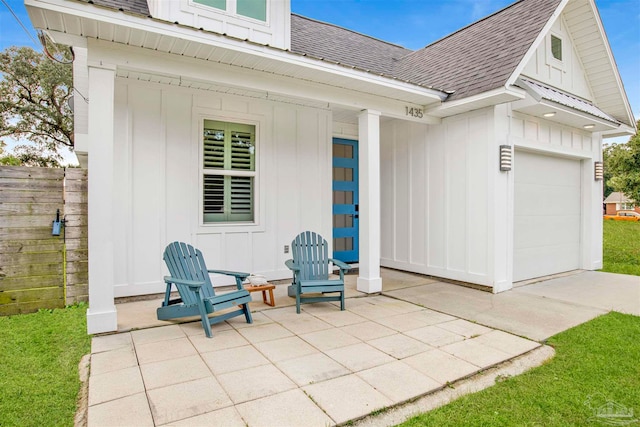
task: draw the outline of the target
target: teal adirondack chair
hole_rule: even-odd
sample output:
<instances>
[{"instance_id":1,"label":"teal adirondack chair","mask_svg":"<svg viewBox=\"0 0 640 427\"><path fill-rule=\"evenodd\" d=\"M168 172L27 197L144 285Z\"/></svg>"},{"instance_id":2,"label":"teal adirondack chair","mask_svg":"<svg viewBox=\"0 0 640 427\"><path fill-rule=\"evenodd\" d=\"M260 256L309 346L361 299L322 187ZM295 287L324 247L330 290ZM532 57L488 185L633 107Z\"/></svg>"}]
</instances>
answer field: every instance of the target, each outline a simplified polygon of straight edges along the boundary
<instances>
[{"instance_id":1,"label":"teal adirondack chair","mask_svg":"<svg viewBox=\"0 0 640 427\"><path fill-rule=\"evenodd\" d=\"M296 312L300 314L300 304L328 301L340 301L342 310L344 310L344 273L348 271L350 267L346 264L338 260L328 257L328 242L315 232L305 231L298 235L291 244L293 259L285 261L286 266L293 272L293 283L288 289L288 295L296 298ZM329 267L330 263L338 267L340 279L329 279L330 271ZM323 294L323 296L310 296L301 298L302 294Z\"/></svg>"},{"instance_id":2,"label":"teal adirondack chair","mask_svg":"<svg viewBox=\"0 0 640 427\"><path fill-rule=\"evenodd\" d=\"M163 257L171 276L165 276L166 289L165 296L162 306L157 309L157 319L164 320L199 315L207 337L212 338L211 325L239 315L244 315L248 324L253 322L248 304L251 300L250 294L241 284L250 273L246 273L218 270L207 270L201 251L188 244L180 242L173 242L166 247ZM215 294L209 275L211 273L223 274L235 277L237 290L218 295ZM213 313L240 305L239 309L209 318L208 314ZM172 300L169 297L174 284L179 292L180 298Z\"/></svg>"}]
</instances>

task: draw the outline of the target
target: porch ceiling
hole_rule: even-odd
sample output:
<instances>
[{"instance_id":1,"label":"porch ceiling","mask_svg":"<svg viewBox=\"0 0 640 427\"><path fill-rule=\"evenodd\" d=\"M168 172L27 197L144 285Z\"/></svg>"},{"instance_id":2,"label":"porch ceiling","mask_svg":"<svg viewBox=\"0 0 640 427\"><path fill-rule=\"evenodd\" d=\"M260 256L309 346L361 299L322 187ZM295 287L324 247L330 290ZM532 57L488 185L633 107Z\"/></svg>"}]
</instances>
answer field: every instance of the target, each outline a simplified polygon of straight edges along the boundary
<instances>
[{"instance_id":1,"label":"porch ceiling","mask_svg":"<svg viewBox=\"0 0 640 427\"><path fill-rule=\"evenodd\" d=\"M317 83L426 107L436 105L446 98L447 94L338 64L309 58L286 51L218 34L150 18L132 15L83 3L55 0L25 0L31 20L36 28L62 34L102 40L211 62L303 81Z\"/></svg>"}]
</instances>

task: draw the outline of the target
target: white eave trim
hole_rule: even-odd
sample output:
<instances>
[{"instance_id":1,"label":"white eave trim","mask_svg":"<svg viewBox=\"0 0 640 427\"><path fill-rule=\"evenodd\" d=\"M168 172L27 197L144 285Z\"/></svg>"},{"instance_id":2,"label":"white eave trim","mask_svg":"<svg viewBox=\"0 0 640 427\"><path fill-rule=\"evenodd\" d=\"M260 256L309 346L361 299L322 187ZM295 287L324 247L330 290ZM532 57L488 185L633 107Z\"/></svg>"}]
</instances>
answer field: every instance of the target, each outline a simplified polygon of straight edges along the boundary
<instances>
[{"instance_id":1,"label":"white eave trim","mask_svg":"<svg viewBox=\"0 0 640 427\"><path fill-rule=\"evenodd\" d=\"M602 136L605 138L610 138L628 136L632 136L636 134L637 130L625 124L621 124L619 127L613 130L607 131L602 132Z\"/></svg>"},{"instance_id":2,"label":"white eave trim","mask_svg":"<svg viewBox=\"0 0 640 427\"><path fill-rule=\"evenodd\" d=\"M525 99L527 95L526 91L517 87L513 86L511 87L502 87L486 92L450 102L445 102L436 107L426 110L426 113L438 117L444 117L489 106Z\"/></svg>"},{"instance_id":3,"label":"white eave trim","mask_svg":"<svg viewBox=\"0 0 640 427\"><path fill-rule=\"evenodd\" d=\"M233 38L229 36L197 29L152 18L142 17L88 4L59 0L25 0L26 9L35 8L66 15L75 16L104 23L156 34L218 48L225 49L274 61L360 81L399 91L416 96L425 97L424 105L444 101L449 94L438 90L419 86L387 77L374 74L345 65L332 63L324 60L311 58L295 53L268 46Z\"/></svg>"}]
</instances>

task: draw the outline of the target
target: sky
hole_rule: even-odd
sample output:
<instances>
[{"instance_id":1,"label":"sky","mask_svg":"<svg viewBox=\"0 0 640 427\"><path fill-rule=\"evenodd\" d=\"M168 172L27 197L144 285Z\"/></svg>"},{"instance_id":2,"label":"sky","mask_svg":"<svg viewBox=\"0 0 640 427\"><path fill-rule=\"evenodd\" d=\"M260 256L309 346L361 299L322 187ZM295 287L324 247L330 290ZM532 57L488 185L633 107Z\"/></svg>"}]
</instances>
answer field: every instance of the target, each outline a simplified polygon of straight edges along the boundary
<instances>
[{"instance_id":1,"label":"sky","mask_svg":"<svg viewBox=\"0 0 640 427\"><path fill-rule=\"evenodd\" d=\"M330 23L415 50L421 48L514 2L514 0L290 0L292 12L318 20ZM595 0L635 118L640 118L640 0ZM37 38L26 12L23 0L0 0L0 51L12 45L38 47L32 38ZM7 9L6 2L30 32L31 38ZM10 147L16 143L5 140Z\"/></svg>"}]
</instances>

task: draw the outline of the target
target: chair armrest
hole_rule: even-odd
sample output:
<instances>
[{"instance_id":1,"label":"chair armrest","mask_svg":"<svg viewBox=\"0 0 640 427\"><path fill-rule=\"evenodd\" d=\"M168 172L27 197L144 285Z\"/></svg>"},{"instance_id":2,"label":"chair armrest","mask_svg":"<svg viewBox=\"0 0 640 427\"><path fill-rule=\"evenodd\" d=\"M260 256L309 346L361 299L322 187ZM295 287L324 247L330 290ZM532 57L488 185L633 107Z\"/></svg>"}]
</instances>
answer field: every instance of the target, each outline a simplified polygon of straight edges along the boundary
<instances>
[{"instance_id":1,"label":"chair armrest","mask_svg":"<svg viewBox=\"0 0 640 427\"><path fill-rule=\"evenodd\" d=\"M293 260L294 259L289 259L285 261L285 265L291 270L295 272L299 272L300 270L300 268L296 266Z\"/></svg>"},{"instance_id":2,"label":"chair armrest","mask_svg":"<svg viewBox=\"0 0 640 427\"><path fill-rule=\"evenodd\" d=\"M333 264L341 269L347 271L351 269L351 267L347 264L339 260L331 258L329 258L329 261L333 263Z\"/></svg>"},{"instance_id":3,"label":"chair armrest","mask_svg":"<svg viewBox=\"0 0 640 427\"><path fill-rule=\"evenodd\" d=\"M221 274L230 276L234 276L243 280L251 274L249 273L240 272L221 270L208 270L207 269L208 273Z\"/></svg>"},{"instance_id":4,"label":"chair armrest","mask_svg":"<svg viewBox=\"0 0 640 427\"><path fill-rule=\"evenodd\" d=\"M169 284L171 283L175 284L179 284L188 286L193 290L197 290L201 288L205 283L204 281L195 281L175 278L170 276L165 276L164 279L165 283Z\"/></svg>"},{"instance_id":5,"label":"chair armrest","mask_svg":"<svg viewBox=\"0 0 640 427\"><path fill-rule=\"evenodd\" d=\"M207 270L208 273L221 274L235 277L237 289L240 290L244 289L243 285L243 281L250 275L250 273L238 272L222 270Z\"/></svg>"}]
</instances>

